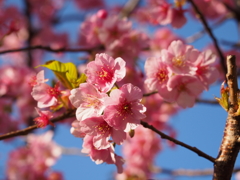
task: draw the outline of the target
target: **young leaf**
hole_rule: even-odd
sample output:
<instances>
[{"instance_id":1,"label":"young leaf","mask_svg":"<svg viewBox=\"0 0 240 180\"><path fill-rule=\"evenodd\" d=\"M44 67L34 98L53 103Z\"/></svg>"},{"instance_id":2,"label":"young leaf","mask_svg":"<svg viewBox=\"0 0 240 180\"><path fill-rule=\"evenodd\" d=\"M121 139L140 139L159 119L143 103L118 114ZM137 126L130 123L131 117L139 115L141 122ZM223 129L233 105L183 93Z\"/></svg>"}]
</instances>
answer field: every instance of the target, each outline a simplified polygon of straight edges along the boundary
<instances>
[{"instance_id":1,"label":"young leaf","mask_svg":"<svg viewBox=\"0 0 240 180\"><path fill-rule=\"evenodd\" d=\"M53 71L56 76L66 88L71 89L73 89L75 87L75 83L77 80L77 70L76 66L72 63L70 62L66 63L62 63L58 61L54 60L51 60L40 66L45 67Z\"/></svg>"}]
</instances>

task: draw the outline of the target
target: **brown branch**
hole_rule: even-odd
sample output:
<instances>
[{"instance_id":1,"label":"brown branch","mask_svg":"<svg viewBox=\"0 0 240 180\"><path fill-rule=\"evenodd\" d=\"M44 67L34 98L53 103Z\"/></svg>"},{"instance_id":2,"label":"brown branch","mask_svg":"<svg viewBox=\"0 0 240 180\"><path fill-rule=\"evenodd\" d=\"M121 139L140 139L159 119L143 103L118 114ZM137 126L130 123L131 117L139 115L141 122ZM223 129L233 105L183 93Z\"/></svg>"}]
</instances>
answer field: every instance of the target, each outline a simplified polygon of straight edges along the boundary
<instances>
[{"instance_id":1,"label":"brown branch","mask_svg":"<svg viewBox=\"0 0 240 180\"><path fill-rule=\"evenodd\" d=\"M187 177L192 176L194 177L199 176L208 176L213 175L213 169L203 169L199 170L185 169L178 169L174 170L163 168L158 168L155 170L154 168L154 173L159 173L166 174L172 176L189 176ZM233 170L233 173L239 172L240 170L240 168L237 168Z\"/></svg>"},{"instance_id":2,"label":"brown branch","mask_svg":"<svg viewBox=\"0 0 240 180\"><path fill-rule=\"evenodd\" d=\"M37 125L32 125L34 126L30 126L24 129L12 132L7 133L2 135L0 135L0 140L8 139L14 137L24 135L26 135L32 131L38 128ZM75 112L72 110L70 111L69 111L63 114L62 115L52 119L51 121L52 123L60 121L66 118L73 117L75 116Z\"/></svg>"},{"instance_id":3,"label":"brown branch","mask_svg":"<svg viewBox=\"0 0 240 180\"><path fill-rule=\"evenodd\" d=\"M215 100L201 99L196 99L196 102L199 103L209 104L214 105L219 105L219 103Z\"/></svg>"},{"instance_id":4,"label":"brown branch","mask_svg":"<svg viewBox=\"0 0 240 180\"><path fill-rule=\"evenodd\" d=\"M221 43L225 45L230 46L232 48L239 49L240 47L240 43L236 43L225 40L221 40Z\"/></svg>"},{"instance_id":5,"label":"brown branch","mask_svg":"<svg viewBox=\"0 0 240 180\"><path fill-rule=\"evenodd\" d=\"M155 171L157 172L154 171L154 173L158 173L166 174L172 176L189 176L187 177L192 176L209 176L213 174L213 169L196 170L188 169L178 169L174 170L163 168L159 168Z\"/></svg>"},{"instance_id":6,"label":"brown branch","mask_svg":"<svg viewBox=\"0 0 240 180\"><path fill-rule=\"evenodd\" d=\"M225 63L225 59L223 54L218 44L217 40L212 32L212 31L207 22L205 18L197 6L194 2L193 0L188 0L188 1L193 7L196 12L197 15L203 24L207 32L211 38L213 42L220 59L221 64L222 68L226 75L227 69Z\"/></svg>"},{"instance_id":7,"label":"brown branch","mask_svg":"<svg viewBox=\"0 0 240 180\"><path fill-rule=\"evenodd\" d=\"M158 91L153 91L155 92L151 92L149 93L143 94L143 97L147 97L152 95L158 93Z\"/></svg>"},{"instance_id":8,"label":"brown branch","mask_svg":"<svg viewBox=\"0 0 240 180\"><path fill-rule=\"evenodd\" d=\"M188 43L192 43L199 39L204 35L205 35L207 31L206 32L206 28L204 29L203 29L200 31L186 38L185 39L186 42ZM228 19L229 19L228 17L224 17L222 18L213 24L211 28L210 26L210 29L214 29L221 25L223 23Z\"/></svg>"},{"instance_id":9,"label":"brown branch","mask_svg":"<svg viewBox=\"0 0 240 180\"><path fill-rule=\"evenodd\" d=\"M228 56L227 59L227 68L228 72L226 76L229 90L229 105L228 116L226 122L224 133L218 156L214 164L214 171L213 180L230 180L231 178L234 166L240 147L238 140L240 136L240 116L236 116L235 114L238 108L238 97L237 70L235 56Z\"/></svg>"},{"instance_id":10,"label":"brown branch","mask_svg":"<svg viewBox=\"0 0 240 180\"><path fill-rule=\"evenodd\" d=\"M32 17L31 8L32 10L31 4L29 0L25 0L24 3L25 7L25 11L24 11L27 23L27 27L28 37L26 42L28 46L31 46L32 45L32 41L35 35L35 33L34 29L32 25ZM32 55L30 51L28 51L27 54L28 58L27 59L27 64L30 68L32 66L32 62L33 60Z\"/></svg>"},{"instance_id":11,"label":"brown branch","mask_svg":"<svg viewBox=\"0 0 240 180\"><path fill-rule=\"evenodd\" d=\"M93 51L98 49L100 50L103 48L101 47L84 48L73 48L75 49L68 48L62 47L64 48L53 49L49 46L45 46L37 45L35 46L26 47L24 48L12 49L1 51L0 50L0 54L10 53L23 51L27 51L39 49L51 52L56 52L54 53L63 52L89 52L89 53Z\"/></svg>"},{"instance_id":12,"label":"brown branch","mask_svg":"<svg viewBox=\"0 0 240 180\"><path fill-rule=\"evenodd\" d=\"M124 17L129 17L134 10L138 5L140 1L141 0L129 0L125 5L121 11L119 15L122 19Z\"/></svg>"},{"instance_id":13,"label":"brown branch","mask_svg":"<svg viewBox=\"0 0 240 180\"><path fill-rule=\"evenodd\" d=\"M202 157L203 157L208 160L212 162L216 161L215 160L214 158L203 152L197 148L195 147L193 147L189 145L175 139L169 136L158 130L153 126L148 124L147 122L141 121L141 124L146 128L150 129L155 132L159 135L162 137L160 138L166 139L172 142L188 149Z\"/></svg>"}]
</instances>

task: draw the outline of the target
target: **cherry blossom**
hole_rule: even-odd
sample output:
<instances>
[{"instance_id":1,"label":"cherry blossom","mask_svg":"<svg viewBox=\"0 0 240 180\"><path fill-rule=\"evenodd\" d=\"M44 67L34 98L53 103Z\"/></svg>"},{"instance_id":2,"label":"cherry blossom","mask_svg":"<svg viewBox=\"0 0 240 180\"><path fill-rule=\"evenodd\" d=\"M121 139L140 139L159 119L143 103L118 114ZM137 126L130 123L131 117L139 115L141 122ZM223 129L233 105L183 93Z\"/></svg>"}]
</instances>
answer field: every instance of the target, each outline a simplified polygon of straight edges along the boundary
<instances>
[{"instance_id":1,"label":"cherry blossom","mask_svg":"<svg viewBox=\"0 0 240 180\"><path fill-rule=\"evenodd\" d=\"M71 90L71 94L69 97L70 101L75 108L76 106L77 110L76 115L78 120L80 121L89 117L94 114L96 114L101 115L105 107L104 104L104 98L108 95L104 93L100 93L96 88L96 87L91 84L87 83L83 83L81 84L80 84L79 88Z\"/></svg>"},{"instance_id":2,"label":"cherry blossom","mask_svg":"<svg viewBox=\"0 0 240 180\"><path fill-rule=\"evenodd\" d=\"M108 45L117 39L118 39L125 34L129 33L131 31L131 27L132 25L130 21L126 21L128 20L126 18L122 19L119 19L119 17L115 15L113 16L108 16L106 20L103 23L103 24L99 30L99 38L102 43Z\"/></svg>"},{"instance_id":3,"label":"cherry blossom","mask_svg":"<svg viewBox=\"0 0 240 180\"><path fill-rule=\"evenodd\" d=\"M95 14L89 17L81 24L80 29L80 36L79 41L81 45L90 46L100 46L101 44L99 37L99 31L103 24L103 23L108 15L107 16L107 12L103 10L100 10Z\"/></svg>"},{"instance_id":4,"label":"cherry blossom","mask_svg":"<svg viewBox=\"0 0 240 180\"><path fill-rule=\"evenodd\" d=\"M145 64L145 68L147 79L145 80L145 84L147 85L150 90L155 91L153 90L158 90L159 92L164 91L165 88L166 90L166 86L171 74L167 67L167 65L161 58L151 57L153 58L148 58Z\"/></svg>"},{"instance_id":5,"label":"cherry blossom","mask_svg":"<svg viewBox=\"0 0 240 180\"><path fill-rule=\"evenodd\" d=\"M216 57L212 52L211 50L207 50L203 52L202 52L196 61L195 65L196 65L197 69L198 68L196 72L197 74L197 76L204 85L207 90L210 85L211 84L215 82L219 77L219 72L217 68L216 67Z\"/></svg>"},{"instance_id":6,"label":"cherry blossom","mask_svg":"<svg viewBox=\"0 0 240 180\"><path fill-rule=\"evenodd\" d=\"M74 0L78 7L82 9L87 10L94 8L102 8L104 5L104 1L102 0Z\"/></svg>"},{"instance_id":7,"label":"cherry blossom","mask_svg":"<svg viewBox=\"0 0 240 180\"><path fill-rule=\"evenodd\" d=\"M190 74L194 75L197 68L196 67L195 68L193 64L198 57L200 53L198 50L193 48L193 46L183 44L183 42L179 40L175 41L173 41L170 45L167 50L163 49L161 53L163 61L169 66L167 67L170 72L176 74Z\"/></svg>"},{"instance_id":8,"label":"cherry blossom","mask_svg":"<svg viewBox=\"0 0 240 180\"><path fill-rule=\"evenodd\" d=\"M106 54L102 53L103 54L97 54L95 60L87 64L87 67L85 72L87 76L87 82L92 84L96 86L101 92L107 92L113 87L114 83L123 79L126 73L125 64L126 64L124 60L120 57L115 59Z\"/></svg>"},{"instance_id":9,"label":"cherry blossom","mask_svg":"<svg viewBox=\"0 0 240 180\"><path fill-rule=\"evenodd\" d=\"M39 103L37 104L39 108L44 108L56 105L58 102L58 97L59 97L61 93L59 89L59 83L55 84L55 85L53 88L46 84L47 83L42 83L46 80L42 80L45 78L42 75L42 74L38 75L37 76L37 80L36 78L37 85L34 86L31 94L34 99Z\"/></svg>"},{"instance_id":10,"label":"cherry blossom","mask_svg":"<svg viewBox=\"0 0 240 180\"><path fill-rule=\"evenodd\" d=\"M91 136L86 135L84 139L82 152L85 153L87 153L90 157L96 164L100 164L106 162L104 163L110 164L114 164L118 167L117 168L118 173L122 173L123 169L123 167L122 166L124 162L122 158L114 153L114 149L112 145L109 148L105 149L97 150L93 145L93 137Z\"/></svg>"},{"instance_id":11,"label":"cherry blossom","mask_svg":"<svg viewBox=\"0 0 240 180\"><path fill-rule=\"evenodd\" d=\"M200 94L204 89L204 87L202 83L194 76L186 75L174 75L169 81L167 86L172 96L170 99L166 99L171 102L175 102L180 106L184 108L189 107L193 107L194 103L195 105L195 100ZM163 98L165 98L162 93Z\"/></svg>"},{"instance_id":12,"label":"cherry blossom","mask_svg":"<svg viewBox=\"0 0 240 180\"><path fill-rule=\"evenodd\" d=\"M104 111L104 113L103 117L110 126L118 130L124 130L130 128L127 126L131 124L135 125L139 124L141 119L145 118L144 111L145 113L146 109L140 102L143 94L141 90L137 87L132 85L133 84L124 84L120 89L116 89L112 91L111 90L110 97L105 98L105 102L106 108Z\"/></svg>"},{"instance_id":13,"label":"cherry blossom","mask_svg":"<svg viewBox=\"0 0 240 180\"><path fill-rule=\"evenodd\" d=\"M14 150L10 153L9 158L7 164L7 175L8 179L15 180L27 180L25 179L31 180L40 179L47 180L49 168L54 165L56 161L61 155L61 149L56 143L52 141L53 133L52 131L47 131L46 133L38 135L31 134L27 136L28 147L21 147Z\"/></svg>"},{"instance_id":14,"label":"cherry blossom","mask_svg":"<svg viewBox=\"0 0 240 180\"><path fill-rule=\"evenodd\" d=\"M106 149L110 147L109 139L111 135L112 136L112 140L117 144L122 144L123 140L126 139L126 134L124 131L116 130L107 124L107 123L103 118L102 116L92 116L80 122L81 130L82 132L87 134L88 135L93 136L93 145L98 149Z\"/></svg>"},{"instance_id":15,"label":"cherry blossom","mask_svg":"<svg viewBox=\"0 0 240 180\"><path fill-rule=\"evenodd\" d=\"M54 125L50 120L50 118L54 117L53 116L51 112L49 111L41 111L37 108L35 108L37 112L40 117L35 118L34 120L38 127L45 127L50 124L50 125L54 126Z\"/></svg>"},{"instance_id":16,"label":"cherry blossom","mask_svg":"<svg viewBox=\"0 0 240 180\"><path fill-rule=\"evenodd\" d=\"M126 161L126 166L124 170L123 174L117 174L115 178L121 180L121 177L124 176L128 178L134 177L138 179L151 179L151 170L154 165L154 159L159 151L161 150L160 139L155 133L148 129L146 129L142 127L138 127L135 131L135 133L134 138L129 138L124 142L123 151Z\"/></svg>"}]
</instances>

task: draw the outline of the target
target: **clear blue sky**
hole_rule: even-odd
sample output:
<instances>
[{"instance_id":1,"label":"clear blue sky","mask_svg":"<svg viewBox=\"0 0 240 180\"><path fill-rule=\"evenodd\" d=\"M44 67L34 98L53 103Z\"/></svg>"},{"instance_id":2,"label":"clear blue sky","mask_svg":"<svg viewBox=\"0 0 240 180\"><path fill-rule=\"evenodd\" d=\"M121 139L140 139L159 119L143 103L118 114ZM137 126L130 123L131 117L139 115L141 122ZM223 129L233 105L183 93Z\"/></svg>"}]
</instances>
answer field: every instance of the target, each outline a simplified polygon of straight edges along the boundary
<instances>
[{"instance_id":1,"label":"clear blue sky","mask_svg":"<svg viewBox=\"0 0 240 180\"><path fill-rule=\"evenodd\" d=\"M181 111L170 120L171 125L177 130L177 139L197 148L214 157L217 156L223 134L223 130L227 114L220 106L216 105L196 104L194 108L187 109ZM111 180L112 176L116 169L114 165L97 165L86 156L63 155L58 161L57 163L53 168L57 170L63 171L66 180ZM176 169L201 169L212 168L213 166L211 162L180 146L176 146L174 149L164 146L165 147L156 160L156 164L163 168ZM62 125L57 125L57 133L54 140L62 146L81 148L82 144L82 140L71 135L69 131L69 127ZM223 39L231 41L237 41L238 37L235 24L231 20L220 27L215 29L214 33L219 39ZM0 142L0 179L3 179L6 159L8 152L20 144L16 141L9 143ZM174 30L174 32L184 37L187 37L202 29L202 25L191 18L188 17L188 22L181 30ZM215 84L209 91L204 93L202 97L212 99L216 96L219 96L220 84ZM196 48L200 49L206 46L211 40L206 34L204 37L193 44ZM199 180L207 180L212 178L209 176L207 177L176 177L176 180L186 180L190 179ZM76 31L77 25L73 23L58 27L72 31ZM72 54L68 53L67 58L71 59L78 58L77 54ZM240 159L238 158L236 162L236 167L240 167ZM157 176L157 179L163 179L168 176ZM230 29L231 33L226 33ZM52 55L48 55L47 59Z\"/></svg>"}]
</instances>

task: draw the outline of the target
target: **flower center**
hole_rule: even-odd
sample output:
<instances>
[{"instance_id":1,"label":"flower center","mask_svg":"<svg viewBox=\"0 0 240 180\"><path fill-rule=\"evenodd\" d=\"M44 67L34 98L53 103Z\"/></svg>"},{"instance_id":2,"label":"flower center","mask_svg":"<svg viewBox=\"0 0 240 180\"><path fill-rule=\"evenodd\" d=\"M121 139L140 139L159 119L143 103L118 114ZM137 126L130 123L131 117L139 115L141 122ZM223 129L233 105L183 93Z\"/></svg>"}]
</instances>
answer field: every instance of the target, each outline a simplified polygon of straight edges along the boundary
<instances>
[{"instance_id":1,"label":"flower center","mask_svg":"<svg viewBox=\"0 0 240 180\"><path fill-rule=\"evenodd\" d=\"M59 88L59 84L56 84L53 88L49 88L48 91L47 91L50 96L55 97L57 98L61 93L59 89L57 88Z\"/></svg>"},{"instance_id":2,"label":"flower center","mask_svg":"<svg viewBox=\"0 0 240 180\"><path fill-rule=\"evenodd\" d=\"M172 60L173 64L176 66L181 67L185 66L185 56L176 56L178 57L174 57Z\"/></svg>"},{"instance_id":3,"label":"flower center","mask_svg":"<svg viewBox=\"0 0 240 180\"><path fill-rule=\"evenodd\" d=\"M112 129L111 128L106 122L103 122L99 124L100 125L95 126L95 128L98 134L99 134L103 135L107 133L108 134L110 133L108 132Z\"/></svg>"},{"instance_id":4,"label":"flower center","mask_svg":"<svg viewBox=\"0 0 240 180\"><path fill-rule=\"evenodd\" d=\"M85 102L84 105L84 107L95 107L93 108L101 107L102 106L102 102L96 97L90 94L86 94L86 96L84 97L82 97L84 102Z\"/></svg>"},{"instance_id":5,"label":"flower center","mask_svg":"<svg viewBox=\"0 0 240 180\"><path fill-rule=\"evenodd\" d=\"M130 102L131 103L124 101L120 106L118 112L118 116L122 116L124 121L128 115L132 115L133 114L132 111L132 103Z\"/></svg>"},{"instance_id":6,"label":"flower center","mask_svg":"<svg viewBox=\"0 0 240 180\"><path fill-rule=\"evenodd\" d=\"M158 71L160 72L157 73L157 78L160 84L167 80L168 78L167 71L162 69Z\"/></svg>"},{"instance_id":7,"label":"flower center","mask_svg":"<svg viewBox=\"0 0 240 180\"><path fill-rule=\"evenodd\" d=\"M112 80L113 74L111 72L111 68L110 70L108 66L107 65L107 69L103 67L102 67L100 72L98 72L99 78L104 81L110 82Z\"/></svg>"}]
</instances>

